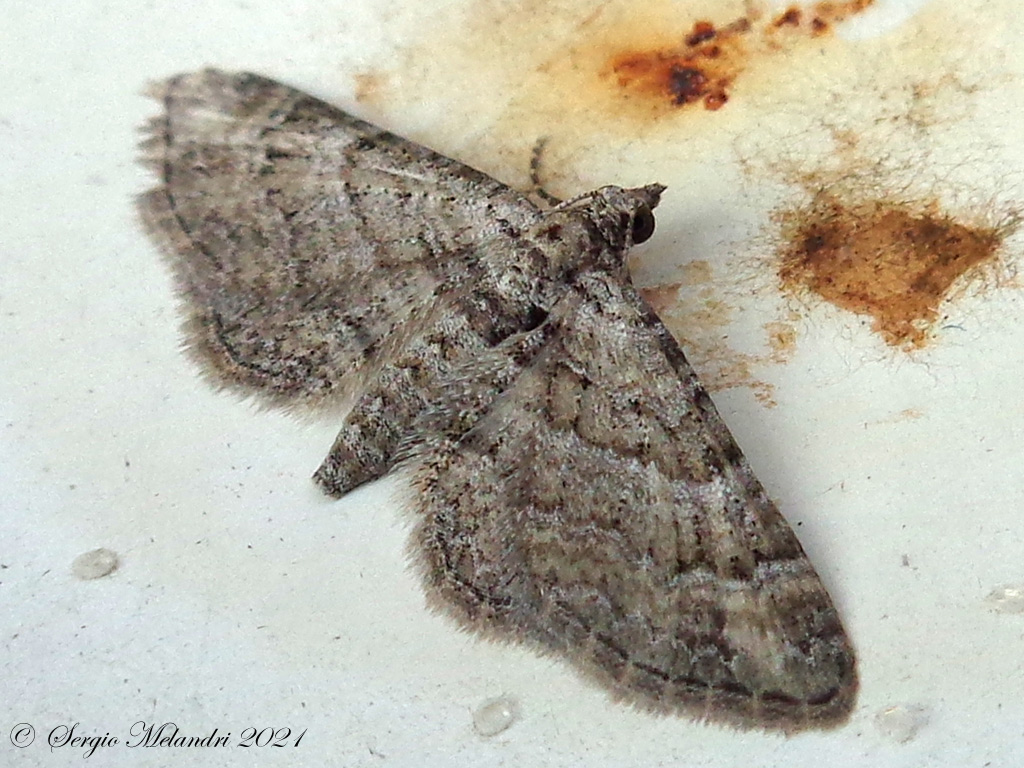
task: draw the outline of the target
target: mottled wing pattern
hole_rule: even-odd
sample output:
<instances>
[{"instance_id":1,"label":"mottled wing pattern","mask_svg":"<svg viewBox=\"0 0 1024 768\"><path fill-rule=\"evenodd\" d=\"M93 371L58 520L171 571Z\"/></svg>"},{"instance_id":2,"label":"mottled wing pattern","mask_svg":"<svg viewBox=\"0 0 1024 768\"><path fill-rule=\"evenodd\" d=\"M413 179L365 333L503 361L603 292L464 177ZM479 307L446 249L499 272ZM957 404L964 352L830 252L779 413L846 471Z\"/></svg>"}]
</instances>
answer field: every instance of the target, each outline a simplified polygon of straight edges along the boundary
<instances>
[{"instance_id":1,"label":"mottled wing pattern","mask_svg":"<svg viewBox=\"0 0 1024 768\"><path fill-rule=\"evenodd\" d=\"M641 706L745 726L774 727L789 731L836 725L847 718L857 689L854 656L832 602L794 535L765 493L673 338L628 284L592 272L577 281L548 324L543 348L470 430L431 447L414 473L419 522L411 549L435 605L472 628L503 639L527 639L542 648L564 654L622 698Z\"/></svg>"},{"instance_id":2,"label":"mottled wing pattern","mask_svg":"<svg viewBox=\"0 0 1024 768\"><path fill-rule=\"evenodd\" d=\"M367 378L421 328L421 317L447 289L444 274L453 260L475 259L478 243L500 241L503 232L528 227L540 214L531 201L484 174L363 121L299 91L255 75L207 70L173 78L151 89L164 105L164 114L150 122L143 145L145 162L156 170L161 185L139 198L142 217L167 254L186 304L188 344L216 384L236 387L275 403L314 402L339 392L345 394Z\"/></svg>"}]
</instances>

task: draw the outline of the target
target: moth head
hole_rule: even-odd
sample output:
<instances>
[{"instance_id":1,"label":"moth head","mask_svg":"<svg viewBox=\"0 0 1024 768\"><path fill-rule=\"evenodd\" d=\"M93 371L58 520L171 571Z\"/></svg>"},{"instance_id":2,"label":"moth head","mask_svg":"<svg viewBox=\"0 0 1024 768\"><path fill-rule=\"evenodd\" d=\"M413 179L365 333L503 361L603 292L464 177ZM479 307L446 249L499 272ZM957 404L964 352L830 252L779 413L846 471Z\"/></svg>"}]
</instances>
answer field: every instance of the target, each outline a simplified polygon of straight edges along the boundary
<instances>
[{"instance_id":1,"label":"moth head","mask_svg":"<svg viewBox=\"0 0 1024 768\"><path fill-rule=\"evenodd\" d=\"M651 238L655 229L654 209L658 204L665 187L657 183L641 187L628 189L616 186L606 186L559 204L546 213L539 229L538 243L547 254L550 267L556 273L593 269L610 272L619 272L626 269L625 256L632 247Z\"/></svg>"},{"instance_id":2,"label":"moth head","mask_svg":"<svg viewBox=\"0 0 1024 768\"><path fill-rule=\"evenodd\" d=\"M658 204L665 187L658 183L630 189L613 186L602 187L594 192L586 205L588 213L612 252L623 254L633 246L650 239L655 229L654 209Z\"/></svg>"}]
</instances>

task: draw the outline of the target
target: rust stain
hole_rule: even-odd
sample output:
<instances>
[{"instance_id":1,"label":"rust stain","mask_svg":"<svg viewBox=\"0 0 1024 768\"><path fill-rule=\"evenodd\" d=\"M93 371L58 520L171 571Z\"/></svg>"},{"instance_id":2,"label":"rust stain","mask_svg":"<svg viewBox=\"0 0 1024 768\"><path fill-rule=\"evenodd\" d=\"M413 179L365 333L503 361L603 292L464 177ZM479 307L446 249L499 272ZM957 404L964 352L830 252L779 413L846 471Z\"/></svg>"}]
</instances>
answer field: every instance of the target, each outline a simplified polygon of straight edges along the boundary
<instances>
[{"instance_id":1,"label":"rust stain","mask_svg":"<svg viewBox=\"0 0 1024 768\"><path fill-rule=\"evenodd\" d=\"M762 19L756 12L750 12L720 27L707 20L696 21L688 32L679 35L680 43L661 47L631 47L619 50L609 56L599 75L625 93L677 107L700 103L707 110L718 110L728 102L733 82L750 64L755 56L772 54L795 44L802 39L820 37L831 32L834 25L871 6L875 0L849 0L845 2L819 2L804 8L794 5L770 19Z\"/></svg>"},{"instance_id":2,"label":"rust stain","mask_svg":"<svg viewBox=\"0 0 1024 768\"><path fill-rule=\"evenodd\" d=\"M639 291L644 299L654 312L660 316L668 311L677 303L679 290L682 284L678 282L675 283L663 284L651 287L640 288Z\"/></svg>"},{"instance_id":3,"label":"rust stain","mask_svg":"<svg viewBox=\"0 0 1024 768\"><path fill-rule=\"evenodd\" d=\"M763 327L766 333L769 347L772 351L771 358L773 362L784 362L789 359L796 348L797 338L796 328L791 324L783 322L767 322Z\"/></svg>"},{"instance_id":4,"label":"rust stain","mask_svg":"<svg viewBox=\"0 0 1024 768\"><path fill-rule=\"evenodd\" d=\"M923 410L916 408L907 408L900 411L888 420L892 423L896 423L919 420L925 415Z\"/></svg>"},{"instance_id":5,"label":"rust stain","mask_svg":"<svg viewBox=\"0 0 1024 768\"><path fill-rule=\"evenodd\" d=\"M742 387L750 389L757 401L766 408L772 408L778 406L775 397L775 389L772 384L756 378L752 372L752 367L761 363L757 357L747 355L737 354L708 374L702 372L701 381L710 391L720 391L733 388Z\"/></svg>"},{"instance_id":6,"label":"rust stain","mask_svg":"<svg viewBox=\"0 0 1024 768\"><path fill-rule=\"evenodd\" d=\"M767 322L763 326L768 351L764 354L743 353L732 348L726 342L735 306L732 301L719 295L715 288L712 265L707 260L694 260L679 267L681 280L637 288L639 292L679 341L687 357L699 374L702 383L710 393L741 387L750 390L758 402L769 408L777 406L774 385L756 377L754 370L768 364L788 362L796 349L798 312L791 312L784 321ZM681 300L681 292L690 289L685 300Z\"/></svg>"},{"instance_id":7,"label":"rust stain","mask_svg":"<svg viewBox=\"0 0 1024 768\"><path fill-rule=\"evenodd\" d=\"M664 318L669 329L679 341L687 357L698 373L702 385L710 392L718 392L731 389L742 388L750 390L758 402L769 409L776 406L774 385L755 376L754 369L762 366L769 360L763 356L736 352L725 343L721 332L716 333L713 327L702 325L699 319L688 317L670 317Z\"/></svg>"},{"instance_id":8,"label":"rust stain","mask_svg":"<svg viewBox=\"0 0 1024 768\"><path fill-rule=\"evenodd\" d=\"M679 290L687 281L639 289L642 295L678 340L707 390L713 392L742 387L750 390L763 406L775 407L774 385L754 377L753 369L775 358L738 352L730 348L724 341L728 334L724 331L730 323L733 309L728 302L715 297L714 292L709 292L694 303L679 304ZM710 279L710 266L705 262L692 262L690 276Z\"/></svg>"},{"instance_id":9,"label":"rust stain","mask_svg":"<svg viewBox=\"0 0 1024 768\"><path fill-rule=\"evenodd\" d=\"M917 408L906 408L882 418L864 423L865 428L871 427L896 425L919 420L925 416L925 412L921 409Z\"/></svg>"},{"instance_id":10,"label":"rust stain","mask_svg":"<svg viewBox=\"0 0 1024 768\"><path fill-rule=\"evenodd\" d=\"M681 266L682 284L692 285L705 284L710 283L713 277L712 273L711 264L706 260L693 260Z\"/></svg>"},{"instance_id":11,"label":"rust stain","mask_svg":"<svg viewBox=\"0 0 1024 768\"><path fill-rule=\"evenodd\" d=\"M706 109L716 110L728 102L728 89L740 70L740 63L744 57L743 36L749 32L750 22L745 18L719 30L709 21L697 21L690 32L684 36L683 45L676 49L628 50L617 53L611 58L603 75L613 77L620 88L660 100L667 99L673 106L681 106L701 101Z\"/></svg>"},{"instance_id":12,"label":"rust stain","mask_svg":"<svg viewBox=\"0 0 1024 768\"><path fill-rule=\"evenodd\" d=\"M354 75L354 97L357 102L364 103L373 103L377 97L387 84L387 78L383 73L369 72L361 72Z\"/></svg>"},{"instance_id":13,"label":"rust stain","mask_svg":"<svg viewBox=\"0 0 1024 768\"><path fill-rule=\"evenodd\" d=\"M843 200L831 193L821 193L807 207L788 210L778 215L782 230L783 243L778 273L783 288L792 294L813 293L843 309L872 318L873 329L890 345L910 350L925 345L932 327L939 316L939 305L948 297L955 283L982 265L994 261L1007 233L1007 227L968 225L938 211L936 206L921 211L908 203L877 199Z\"/></svg>"},{"instance_id":14,"label":"rust stain","mask_svg":"<svg viewBox=\"0 0 1024 768\"><path fill-rule=\"evenodd\" d=\"M791 7L775 18L772 22L772 26L777 28L785 26L799 27L802 19L802 10L796 7Z\"/></svg>"}]
</instances>

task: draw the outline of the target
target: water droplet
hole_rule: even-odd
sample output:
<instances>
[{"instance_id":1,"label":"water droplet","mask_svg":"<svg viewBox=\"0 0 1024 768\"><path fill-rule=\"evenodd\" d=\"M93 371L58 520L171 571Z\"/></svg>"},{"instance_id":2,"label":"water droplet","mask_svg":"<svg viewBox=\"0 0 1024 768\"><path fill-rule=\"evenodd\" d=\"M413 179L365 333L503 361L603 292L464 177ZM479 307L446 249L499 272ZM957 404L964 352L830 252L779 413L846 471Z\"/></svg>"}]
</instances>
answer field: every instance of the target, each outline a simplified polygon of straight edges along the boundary
<instances>
[{"instance_id":1,"label":"water droplet","mask_svg":"<svg viewBox=\"0 0 1024 768\"><path fill-rule=\"evenodd\" d=\"M1016 614L1024 613L1024 585L1006 585L993 590L985 599L985 603L993 610L1001 613Z\"/></svg>"},{"instance_id":2,"label":"water droplet","mask_svg":"<svg viewBox=\"0 0 1024 768\"><path fill-rule=\"evenodd\" d=\"M907 705L902 704L887 707L878 713L875 718L875 725L881 733L892 741L901 744L911 741L929 720L929 710L923 706L911 704Z\"/></svg>"},{"instance_id":3,"label":"water droplet","mask_svg":"<svg viewBox=\"0 0 1024 768\"><path fill-rule=\"evenodd\" d=\"M519 709L517 701L509 696L503 695L486 701L476 710L473 716L473 723L475 731L482 737L492 737L504 731L512 725L518 717Z\"/></svg>"},{"instance_id":4,"label":"water droplet","mask_svg":"<svg viewBox=\"0 0 1024 768\"><path fill-rule=\"evenodd\" d=\"M104 577L116 570L119 565L119 559L116 553L103 547L79 555L73 562L71 567L72 575L81 580L92 580Z\"/></svg>"}]
</instances>

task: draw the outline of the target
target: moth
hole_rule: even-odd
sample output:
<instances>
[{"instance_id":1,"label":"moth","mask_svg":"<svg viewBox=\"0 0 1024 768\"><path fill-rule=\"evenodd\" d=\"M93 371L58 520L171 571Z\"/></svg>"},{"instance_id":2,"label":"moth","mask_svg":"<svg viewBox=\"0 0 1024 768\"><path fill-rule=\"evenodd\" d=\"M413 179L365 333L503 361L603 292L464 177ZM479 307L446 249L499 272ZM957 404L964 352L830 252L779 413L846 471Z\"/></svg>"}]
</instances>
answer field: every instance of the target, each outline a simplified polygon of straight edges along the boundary
<instances>
[{"instance_id":1,"label":"moth","mask_svg":"<svg viewBox=\"0 0 1024 768\"><path fill-rule=\"evenodd\" d=\"M183 304L186 346L210 382L287 409L351 402L333 447L314 477L334 497L390 473L402 472L411 487L415 524L408 547L431 606L487 638L520 642L567 660L618 699L646 709L742 727L793 731L837 726L851 714L858 686L854 653L833 604L798 541L762 487L671 334L632 286L624 260L632 247L652 237L662 186L604 187L549 208L468 166L355 118L305 93L253 74L207 70L171 78L150 90L164 111L147 126L142 155L159 182L139 199L141 218L166 257Z\"/></svg>"}]
</instances>

